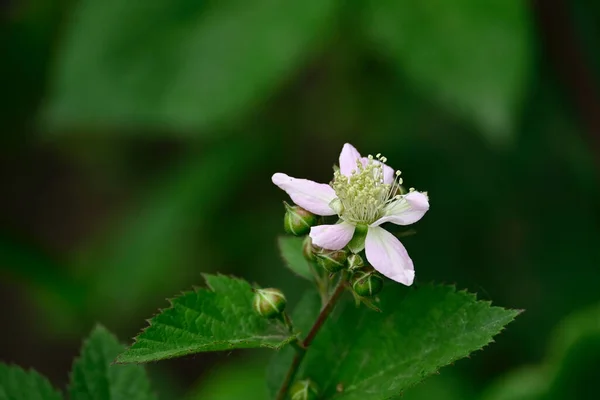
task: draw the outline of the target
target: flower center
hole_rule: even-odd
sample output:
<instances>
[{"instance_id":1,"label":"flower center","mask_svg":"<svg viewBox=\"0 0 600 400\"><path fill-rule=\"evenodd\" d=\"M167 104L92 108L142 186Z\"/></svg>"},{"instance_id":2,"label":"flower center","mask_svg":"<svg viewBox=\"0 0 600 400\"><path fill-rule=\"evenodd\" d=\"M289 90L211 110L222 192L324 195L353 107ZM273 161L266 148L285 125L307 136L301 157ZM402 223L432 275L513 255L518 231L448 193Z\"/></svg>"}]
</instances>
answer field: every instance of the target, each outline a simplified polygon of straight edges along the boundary
<instances>
[{"instance_id":1,"label":"flower center","mask_svg":"<svg viewBox=\"0 0 600 400\"><path fill-rule=\"evenodd\" d=\"M383 216L385 207L390 203L401 198L399 191L402 180L397 170L392 183L385 183L384 176L384 163L388 160L379 154L374 158L370 154L365 162L357 159L357 169L352 171L349 177L342 174L339 170L335 171L332 186L338 196L331 206L342 219L358 224L370 224Z\"/></svg>"}]
</instances>

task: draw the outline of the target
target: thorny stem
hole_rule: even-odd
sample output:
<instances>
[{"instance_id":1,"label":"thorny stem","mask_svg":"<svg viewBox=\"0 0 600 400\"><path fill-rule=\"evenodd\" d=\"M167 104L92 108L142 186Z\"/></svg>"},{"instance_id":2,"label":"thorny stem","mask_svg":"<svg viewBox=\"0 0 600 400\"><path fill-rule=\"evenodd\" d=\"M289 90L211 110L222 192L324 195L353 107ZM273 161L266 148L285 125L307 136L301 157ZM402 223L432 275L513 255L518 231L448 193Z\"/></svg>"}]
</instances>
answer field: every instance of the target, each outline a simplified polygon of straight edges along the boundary
<instances>
[{"instance_id":1,"label":"thorny stem","mask_svg":"<svg viewBox=\"0 0 600 400\"><path fill-rule=\"evenodd\" d=\"M289 368L283 383L277 395L276 400L284 400L299 368L308 348L327 319L344 291L346 283L346 277L344 275L337 285L327 303L322 309L320 313L305 339L301 342L297 340L291 344L297 350L293 360ZM286 314L285 318L288 318Z\"/></svg>"}]
</instances>

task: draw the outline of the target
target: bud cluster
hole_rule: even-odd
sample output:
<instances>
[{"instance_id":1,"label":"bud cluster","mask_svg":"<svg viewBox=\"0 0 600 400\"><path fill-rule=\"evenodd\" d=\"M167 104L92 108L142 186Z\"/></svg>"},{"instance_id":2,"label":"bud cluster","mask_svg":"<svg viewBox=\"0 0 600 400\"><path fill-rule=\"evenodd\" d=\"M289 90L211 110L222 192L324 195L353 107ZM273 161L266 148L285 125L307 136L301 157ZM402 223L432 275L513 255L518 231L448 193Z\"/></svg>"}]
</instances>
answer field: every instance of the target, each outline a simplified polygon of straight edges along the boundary
<instances>
[{"instance_id":1,"label":"bud cluster","mask_svg":"<svg viewBox=\"0 0 600 400\"><path fill-rule=\"evenodd\" d=\"M344 270L348 271L349 283L355 294L361 297L372 297L382 290L384 281L382 277L368 265L358 253L364 249L364 244L355 248L351 246L340 250L327 250L314 245L309 235L310 228L317 224L317 217L301 207L284 203L286 211L284 219L284 228L286 232L298 236L306 235L303 245L303 254L305 259L317 265L330 274L334 274ZM283 312L277 310L278 299L283 299L283 307L285 307L285 299L279 291L280 296L269 293L256 293L255 306L260 314L272 318ZM402 190L397 181L396 185L383 185L381 193L364 192L363 195L389 197L389 191L393 188L395 193ZM368 170L382 167L378 164L368 163L364 169ZM362 177L358 175L352 175L356 182L360 183L358 178L366 179L374 174L366 174ZM351 187L348 192L354 194L355 187ZM270 291L276 289L263 289L263 291ZM355 234L361 234L358 230Z\"/></svg>"},{"instance_id":2,"label":"bud cluster","mask_svg":"<svg viewBox=\"0 0 600 400\"><path fill-rule=\"evenodd\" d=\"M311 262L314 262L329 273L336 273L347 268L358 268L363 266L364 264L361 257L356 254L352 254L348 255L348 251L344 250L326 250L313 245L311 239L308 235L303 243L303 254L306 259Z\"/></svg>"}]
</instances>

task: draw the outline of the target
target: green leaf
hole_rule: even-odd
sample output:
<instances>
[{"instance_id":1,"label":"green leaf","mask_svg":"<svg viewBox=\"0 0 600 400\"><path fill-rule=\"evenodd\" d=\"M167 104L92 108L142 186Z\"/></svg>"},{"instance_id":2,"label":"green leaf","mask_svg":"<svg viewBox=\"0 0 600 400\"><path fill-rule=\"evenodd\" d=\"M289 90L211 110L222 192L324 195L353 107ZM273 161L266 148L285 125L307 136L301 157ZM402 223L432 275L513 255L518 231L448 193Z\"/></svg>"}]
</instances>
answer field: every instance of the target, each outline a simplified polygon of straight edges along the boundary
<instances>
[{"instance_id":1,"label":"green leaf","mask_svg":"<svg viewBox=\"0 0 600 400\"><path fill-rule=\"evenodd\" d=\"M520 312L491 306L489 302L477 301L475 296L463 291L456 291L454 287L429 285L414 289L405 289L397 286L386 288L376 304L382 309L382 313L373 312L365 307L357 308L350 302L342 302L324 326L309 349L298 376L313 379L321 389L324 399L365 400L381 400L400 395L403 391L445 366L478 350L492 341L493 337ZM271 394L276 392L281 382L280 378L268 377ZM283 362L276 358L270 374L287 367L289 359ZM319 310L318 301L312 301L313 320ZM307 304L302 305L301 315L307 314ZM281 357L290 357L289 352L282 353Z\"/></svg>"},{"instance_id":2,"label":"green leaf","mask_svg":"<svg viewBox=\"0 0 600 400\"><path fill-rule=\"evenodd\" d=\"M36 372L32 370L26 371L16 366L9 366L0 362L0 400L62 400L63 396L58 391L53 388L47 379Z\"/></svg>"},{"instance_id":3,"label":"green leaf","mask_svg":"<svg viewBox=\"0 0 600 400\"><path fill-rule=\"evenodd\" d=\"M389 1L370 0L366 22L372 38L395 63L402 74L406 76L425 97L434 99L478 124L492 140L501 141L509 135L523 101L523 88L530 67L532 50L529 35L531 17L526 2L514 0L467 0L447 1L441 0L422 2L405 0Z\"/></svg>"},{"instance_id":4,"label":"green leaf","mask_svg":"<svg viewBox=\"0 0 600 400\"><path fill-rule=\"evenodd\" d=\"M274 91L309 55L311 50L329 29L337 0L280 1L272 0L212 2L188 0L155 0L150 3L144 0L109 0L105 1L83 0L73 14L58 59L46 118L56 125L91 124L103 126L116 124L167 127L184 130L193 134L206 133L206 128L237 116Z\"/></svg>"},{"instance_id":5,"label":"green leaf","mask_svg":"<svg viewBox=\"0 0 600 400\"><path fill-rule=\"evenodd\" d=\"M262 347L278 349L294 339L296 335L290 335L285 327L276 321L266 319L258 315L253 308L252 303L254 295L251 287L246 281L221 275L204 275L210 289L199 289L184 293L180 296L171 300L171 307L161 312L149 321L150 326L137 336L133 345L117 358L117 362L125 363L134 362L145 362L177 357L202 352Z\"/></svg>"},{"instance_id":6,"label":"green leaf","mask_svg":"<svg viewBox=\"0 0 600 400\"><path fill-rule=\"evenodd\" d=\"M368 231L368 226L360 224L356 226L356 228L353 237L347 245L351 252L357 254L364 250L365 246L365 242Z\"/></svg>"},{"instance_id":7,"label":"green leaf","mask_svg":"<svg viewBox=\"0 0 600 400\"><path fill-rule=\"evenodd\" d=\"M124 348L113 335L101 326L97 326L83 345L80 357L74 363L69 386L70 400L154 400L155 396L151 390L149 381L143 367L138 365L117 365L113 363L115 358Z\"/></svg>"},{"instance_id":8,"label":"green leaf","mask_svg":"<svg viewBox=\"0 0 600 400\"><path fill-rule=\"evenodd\" d=\"M306 259L303 254L303 244L304 238L291 236L280 236L278 239L278 244L281 256L285 262L285 265L293 272L297 275L310 281L314 281L314 277L311 271L311 265Z\"/></svg>"}]
</instances>

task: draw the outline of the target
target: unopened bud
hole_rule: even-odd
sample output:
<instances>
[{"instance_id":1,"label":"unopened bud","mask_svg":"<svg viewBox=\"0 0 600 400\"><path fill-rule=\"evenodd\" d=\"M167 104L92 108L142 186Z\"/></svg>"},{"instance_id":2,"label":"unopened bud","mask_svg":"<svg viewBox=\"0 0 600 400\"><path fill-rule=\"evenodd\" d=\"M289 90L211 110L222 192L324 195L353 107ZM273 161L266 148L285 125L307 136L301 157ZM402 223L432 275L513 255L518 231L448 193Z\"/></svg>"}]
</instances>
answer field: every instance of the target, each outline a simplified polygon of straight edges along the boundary
<instances>
[{"instance_id":1,"label":"unopened bud","mask_svg":"<svg viewBox=\"0 0 600 400\"><path fill-rule=\"evenodd\" d=\"M347 259L348 266L350 270L354 270L362 268L365 265L363 260L362 257L357 254L350 254Z\"/></svg>"},{"instance_id":2,"label":"unopened bud","mask_svg":"<svg viewBox=\"0 0 600 400\"><path fill-rule=\"evenodd\" d=\"M342 250L323 250L315 254L317 259L318 264L327 271L331 273L337 272L347 267L347 255L346 251Z\"/></svg>"},{"instance_id":3,"label":"unopened bud","mask_svg":"<svg viewBox=\"0 0 600 400\"><path fill-rule=\"evenodd\" d=\"M285 309L287 300L284 295L280 290L272 288L267 288L265 289L256 289L254 299L254 307L257 313L266 318L277 318Z\"/></svg>"},{"instance_id":4,"label":"unopened bud","mask_svg":"<svg viewBox=\"0 0 600 400\"><path fill-rule=\"evenodd\" d=\"M318 389L316 385L313 381L308 379L299 381L295 382L290 389L290 396L291 400L316 400L318 397Z\"/></svg>"},{"instance_id":5,"label":"unopened bud","mask_svg":"<svg viewBox=\"0 0 600 400\"><path fill-rule=\"evenodd\" d=\"M289 204L285 203L286 212L284 218L284 230L288 233L292 234L296 236L301 236L307 234L312 226L316 225L317 221L317 216L298 206L290 206Z\"/></svg>"},{"instance_id":6,"label":"unopened bud","mask_svg":"<svg viewBox=\"0 0 600 400\"><path fill-rule=\"evenodd\" d=\"M362 271L358 271L353 274L352 279L352 287L355 292L360 296L365 297L370 297L375 295L381 291L383 287L383 278L373 271L366 272Z\"/></svg>"},{"instance_id":7,"label":"unopened bud","mask_svg":"<svg viewBox=\"0 0 600 400\"><path fill-rule=\"evenodd\" d=\"M303 243L303 254L306 260L313 262L316 261L316 253L320 251L321 250L317 246L313 245L312 240L310 236L306 236Z\"/></svg>"}]
</instances>

